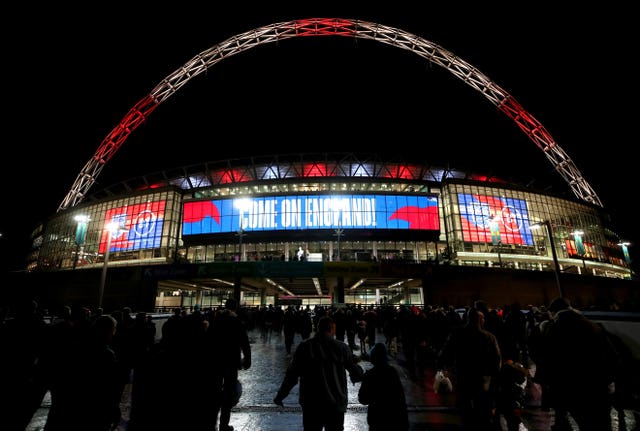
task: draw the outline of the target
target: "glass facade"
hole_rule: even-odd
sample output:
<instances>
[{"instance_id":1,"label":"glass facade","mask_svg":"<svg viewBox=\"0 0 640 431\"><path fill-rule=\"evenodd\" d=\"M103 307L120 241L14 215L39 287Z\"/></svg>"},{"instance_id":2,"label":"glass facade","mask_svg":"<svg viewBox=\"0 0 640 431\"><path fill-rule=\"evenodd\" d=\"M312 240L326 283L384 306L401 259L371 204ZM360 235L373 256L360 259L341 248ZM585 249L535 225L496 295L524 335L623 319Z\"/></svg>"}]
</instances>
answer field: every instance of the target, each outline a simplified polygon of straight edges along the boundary
<instances>
[{"instance_id":1,"label":"glass facade","mask_svg":"<svg viewBox=\"0 0 640 431\"><path fill-rule=\"evenodd\" d=\"M171 261L175 255L180 235L181 206L182 198L180 193L172 189L161 192L156 192L134 195L94 204L84 204L52 217L44 226L36 258L28 269L43 271L52 270L75 269L102 265L109 245L109 262L113 265L121 264L138 265Z\"/></svg>"},{"instance_id":2,"label":"glass facade","mask_svg":"<svg viewBox=\"0 0 640 431\"><path fill-rule=\"evenodd\" d=\"M548 221L551 227L553 242L562 270L574 267L576 272L602 276L627 277L628 269L622 250L614 238L608 238L598 209L591 205L530 192L492 186L451 182L443 185L438 194L440 227L436 237L431 239L404 237L389 240L387 230L376 240L373 229L351 229L332 224L319 234L298 237L294 240L270 241L262 235L257 241L249 225L243 231L220 237L210 232L183 245L184 227L193 221L183 211L183 195L177 190L150 193L93 204L86 204L53 217L46 225L35 270L58 270L100 265L103 261L110 234L110 264L137 265L178 261L195 263L240 260L295 260L300 247L318 261L368 261L403 260L417 262L444 260L454 264L496 266L532 270L551 270L553 265L548 235L545 229L533 229L537 223ZM79 215L87 217L85 222L77 221Z\"/></svg>"},{"instance_id":3,"label":"glass facade","mask_svg":"<svg viewBox=\"0 0 640 431\"><path fill-rule=\"evenodd\" d=\"M592 205L527 191L452 182L443 186L443 198L447 207L445 224L447 236L447 244L459 264L480 265L485 258L484 265L500 265L511 268L532 270L548 268L553 265L551 247L555 247L561 270L600 276L627 277L628 269L619 242L614 236L608 236L600 209ZM550 232L545 229L545 222L549 224Z\"/></svg>"},{"instance_id":4,"label":"glass facade","mask_svg":"<svg viewBox=\"0 0 640 431\"><path fill-rule=\"evenodd\" d=\"M301 249L309 261L372 261L445 262L449 264L497 267L536 271L555 270L551 247L555 248L561 271L607 277L630 278L631 272L619 239L607 229L607 215L601 207L573 199L567 199L501 182L480 181L472 177L437 169L390 163L350 162L282 162L239 168L226 165L197 174L184 171L181 177L165 175L152 186L147 178L142 185L102 196L52 216L34 238L34 251L27 269L31 271L54 271L100 266L108 253L109 265L142 265L180 262L193 263L233 261L296 260ZM238 206L240 201L248 203L247 207Z\"/></svg>"}]
</instances>

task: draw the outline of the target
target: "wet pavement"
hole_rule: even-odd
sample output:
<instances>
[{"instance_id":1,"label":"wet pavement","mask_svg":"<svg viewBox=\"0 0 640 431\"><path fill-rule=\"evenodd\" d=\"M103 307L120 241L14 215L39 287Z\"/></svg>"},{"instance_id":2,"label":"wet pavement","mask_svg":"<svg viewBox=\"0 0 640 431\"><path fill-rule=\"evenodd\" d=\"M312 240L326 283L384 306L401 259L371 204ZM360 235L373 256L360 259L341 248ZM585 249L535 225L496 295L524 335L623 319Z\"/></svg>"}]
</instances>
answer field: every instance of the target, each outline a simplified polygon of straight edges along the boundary
<instances>
[{"instance_id":1,"label":"wet pavement","mask_svg":"<svg viewBox=\"0 0 640 431\"><path fill-rule=\"evenodd\" d=\"M302 416L300 407L297 402L299 385L295 387L284 401L284 407L277 406L271 402L279 387L290 359L285 350L284 337L278 334L269 335L257 330L250 331L252 350L252 368L241 371L239 377L243 385L243 393L239 403L232 411L231 424L235 431L290 431L302 429ZM402 352L392 362L400 373L404 386L408 406L411 431L423 430L438 431L461 430L460 416L454 406L455 402L454 394L437 395L433 390L433 370L425 370L423 379L410 378L403 366ZM357 399L359 383L349 386L349 401L344 430L349 431L364 430L368 429L366 418L367 407L359 403ZM536 431L541 430L549 430L553 422L553 411L544 411L540 408L538 400L530 399L527 408L524 412L522 430ZM43 431L51 399L47 395L26 431ZM118 431L126 431L130 406L129 387L126 388L122 405L123 419ZM626 431L637 430L639 412L625 411ZM618 430L619 421L616 413L612 410L613 430ZM364 359L359 362L365 370L371 367L370 363ZM294 347L302 340L296 336ZM503 422L503 430L507 427ZM578 430L574 423L573 429Z\"/></svg>"}]
</instances>

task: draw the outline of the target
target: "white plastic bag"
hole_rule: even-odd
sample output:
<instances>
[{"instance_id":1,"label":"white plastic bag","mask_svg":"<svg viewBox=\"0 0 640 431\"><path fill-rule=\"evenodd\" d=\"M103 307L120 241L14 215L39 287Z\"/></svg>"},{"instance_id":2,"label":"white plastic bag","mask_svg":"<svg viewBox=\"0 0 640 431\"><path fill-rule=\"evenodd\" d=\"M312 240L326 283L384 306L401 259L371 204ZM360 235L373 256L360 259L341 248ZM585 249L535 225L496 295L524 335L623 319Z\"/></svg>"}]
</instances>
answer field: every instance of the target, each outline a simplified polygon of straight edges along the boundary
<instances>
[{"instance_id":1,"label":"white plastic bag","mask_svg":"<svg viewBox=\"0 0 640 431\"><path fill-rule=\"evenodd\" d=\"M453 391L452 383L450 379L447 375L444 370L437 370L436 375L435 373L433 388L435 393L440 394L449 393Z\"/></svg>"}]
</instances>

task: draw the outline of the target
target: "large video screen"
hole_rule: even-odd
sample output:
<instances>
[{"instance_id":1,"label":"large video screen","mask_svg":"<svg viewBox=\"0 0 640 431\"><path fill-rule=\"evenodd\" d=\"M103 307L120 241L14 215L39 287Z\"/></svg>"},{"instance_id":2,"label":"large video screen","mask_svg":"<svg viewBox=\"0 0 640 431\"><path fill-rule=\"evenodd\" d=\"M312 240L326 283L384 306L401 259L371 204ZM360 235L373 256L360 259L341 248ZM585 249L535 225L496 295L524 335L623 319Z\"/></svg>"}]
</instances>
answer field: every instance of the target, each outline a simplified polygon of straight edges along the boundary
<instances>
[{"instance_id":1,"label":"large video screen","mask_svg":"<svg viewBox=\"0 0 640 431\"><path fill-rule=\"evenodd\" d=\"M458 195L463 237L464 241L500 244L534 245L534 243L529 224L529 218L526 200L474 194L463 194Z\"/></svg>"},{"instance_id":2,"label":"large video screen","mask_svg":"<svg viewBox=\"0 0 640 431\"><path fill-rule=\"evenodd\" d=\"M158 201L141 204L131 205L106 210L105 222L99 248L99 253L105 253L109 239L108 235L111 235L110 252L119 251L124 251L159 247L161 243L162 231L165 212L166 201Z\"/></svg>"},{"instance_id":3,"label":"large video screen","mask_svg":"<svg viewBox=\"0 0 640 431\"><path fill-rule=\"evenodd\" d=\"M183 235L189 235L234 232L241 230L252 231L325 229L396 229L439 230L438 201L437 196L378 195L348 194L350 195L325 195L260 197L235 199L220 199L185 203L183 215Z\"/></svg>"}]
</instances>

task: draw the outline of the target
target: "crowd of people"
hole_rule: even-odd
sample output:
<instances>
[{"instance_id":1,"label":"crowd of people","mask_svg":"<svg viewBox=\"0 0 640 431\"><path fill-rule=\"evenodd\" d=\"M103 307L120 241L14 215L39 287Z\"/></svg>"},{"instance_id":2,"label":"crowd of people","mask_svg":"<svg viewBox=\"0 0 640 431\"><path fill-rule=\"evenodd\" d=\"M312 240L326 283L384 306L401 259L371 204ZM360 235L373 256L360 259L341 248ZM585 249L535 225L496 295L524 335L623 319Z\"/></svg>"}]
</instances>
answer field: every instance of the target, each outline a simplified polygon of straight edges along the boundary
<instances>
[{"instance_id":1,"label":"crowd of people","mask_svg":"<svg viewBox=\"0 0 640 431\"><path fill-rule=\"evenodd\" d=\"M3 316L0 331L0 365L3 397L1 404L4 431L24 431L48 391L51 396L51 404L44 428L48 431L109 431L117 429L122 419L121 402L126 385L131 384L131 410L127 427L128 431L192 429L232 431L233 427L229 425L231 410L238 402L238 370L251 368L251 351L247 330L237 314L238 305L235 299L229 297L224 307L205 313L196 308L191 314L180 308L160 328L162 335L158 342L156 336L157 328L147 312L134 313L127 307L107 315L81 307L65 307L53 322L46 324L34 300L18 303L10 316ZM185 374L178 379L159 379L168 370L192 370L195 363L206 364L207 372L192 378ZM181 411L180 415L165 414L170 411Z\"/></svg>"},{"instance_id":2,"label":"crowd of people","mask_svg":"<svg viewBox=\"0 0 640 431\"><path fill-rule=\"evenodd\" d=\"M633 361L623 342L573 308L567 298L557 298L547 306L521 308L518 303L493 308L480 299L460 310L450 306L387 306L375 305L242 307L231 297L223 307L207 310L178 308L158 329L148 314L125 307L108 315L82 307L64 307L53 321L46 324L35 300L22 301L0 315L0 366L3 384L3 429L24 431L48 390L51 395L51 405L44 430L116 430L121 418L120 404L126 384L131 384L131 410L127 427L128 431L183 429L231 431L230 417L242 394L237 370L251 368L252 356L248 332L257 328L265 338L282 333L289 365L273 402L280 407L295 385L300 385L298 402L302 408L302 424L304 431L342 431L347 407L349 384L359 383L357 400L368 407L367 416L370 431L390 429L407 430L411 427L398 366L412 379L424 379L427 371L443 370L450 376L464 429L500 431L502 418L510 431L519 429L530 388L535 384L542 393L542 408L554 411L553 430L570 430L569 417L583 430L611 431L611 408L621 410L636 400L638 383ZM170 369L182 370L180 379L158 379ZM179 417L162 413L180 410ZM360 361L371 362L366 372Z\"/></svg>"}]
</instances>

